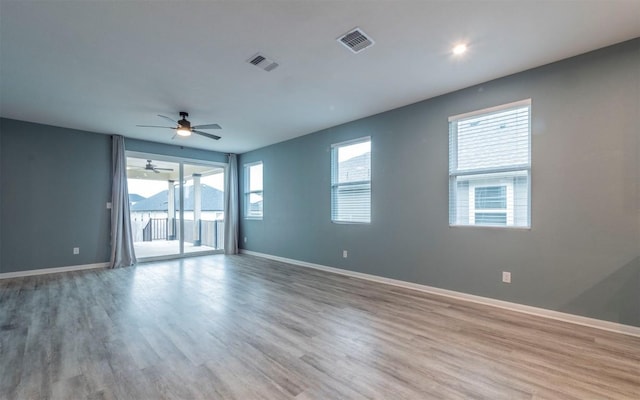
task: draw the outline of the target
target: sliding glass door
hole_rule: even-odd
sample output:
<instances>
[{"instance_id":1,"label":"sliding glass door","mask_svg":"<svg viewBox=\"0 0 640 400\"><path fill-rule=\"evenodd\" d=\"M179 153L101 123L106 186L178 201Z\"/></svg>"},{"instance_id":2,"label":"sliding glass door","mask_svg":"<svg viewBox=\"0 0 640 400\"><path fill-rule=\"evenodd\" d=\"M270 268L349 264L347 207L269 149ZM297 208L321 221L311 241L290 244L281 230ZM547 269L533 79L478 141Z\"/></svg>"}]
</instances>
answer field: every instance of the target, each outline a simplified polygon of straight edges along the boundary
<instances>
[{"instance_id":1,"label":"sliding glass door","mask_svg":"<svg viewBox=\"0 0 640 400\"><path fill-rule=\"evenodd\" d=\"M130 209L135 251L137 258L161 257L180 254L180 246L176 239L176 217L175 198L177 177L180 167L179 163L163 161L150 158L139 158L127 157L127 169Z\"/></svg>"},{"instance_id":2,"label":"sliding glass door","mask_svg":"<svg viewBox=\"0 0 640 400\"><path fill-rule=\"evenodd\" d=\"M224 241L224 168L212 166L184 163L183 195L184 213L184 252L189 253L204 251L222 250Z\"/></svg>"},{"instance_id":3,"label":"sliding glass door","mask_svg":"<svg viewBox=\"0 0 640 400\"><path fill-rule=\"evenodd\" d=\"M189 254L205 254L223 250L224 236L224 196L225 166L170 158L161 156L136 153L128 153L127 166L131 217L134 240L134 248L138 259L144 260L177 257Z\"/></svg>"}]
</instances>

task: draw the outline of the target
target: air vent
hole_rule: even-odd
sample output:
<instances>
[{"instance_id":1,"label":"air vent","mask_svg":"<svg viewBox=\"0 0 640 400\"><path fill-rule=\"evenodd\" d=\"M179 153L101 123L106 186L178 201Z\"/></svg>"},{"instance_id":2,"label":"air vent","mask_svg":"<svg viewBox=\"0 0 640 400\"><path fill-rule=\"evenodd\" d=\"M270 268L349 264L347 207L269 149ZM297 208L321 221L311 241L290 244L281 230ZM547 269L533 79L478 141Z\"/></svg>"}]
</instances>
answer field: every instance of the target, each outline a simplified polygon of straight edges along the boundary
<instances>
[{"instance_id":1,"label":"air vent","mask_svg":"<svg viewBox=\"0 0 640 400\"><path fill-rule=\"evenodd\" d=\"M342 44L350 50L355 53L357 53L373 45L375 42L360 29L356 28L337 39L337 41Z\"/></svg>"},{"instance_id":2,"label":"air vent","mask_svg":"<svg viewBox=\"0 0 640 400\"><path fill-rule=\"evenodd\" d=\"M269 59L263 55L258 53L253 56L247 60L247 62L256 66L268 72L276 68L279 64Z\"/></svg>"},{"instance_id":3,"label":"air vent","mask_svg":"<svg viewBox=\"0 0 640 400\"><path fill-rule=\"evenodd\" d=\"M265 60L265 57L261 56L258 56L254 58L249 62L254 65L258 65Z\"/></svg>"}]
</instances>

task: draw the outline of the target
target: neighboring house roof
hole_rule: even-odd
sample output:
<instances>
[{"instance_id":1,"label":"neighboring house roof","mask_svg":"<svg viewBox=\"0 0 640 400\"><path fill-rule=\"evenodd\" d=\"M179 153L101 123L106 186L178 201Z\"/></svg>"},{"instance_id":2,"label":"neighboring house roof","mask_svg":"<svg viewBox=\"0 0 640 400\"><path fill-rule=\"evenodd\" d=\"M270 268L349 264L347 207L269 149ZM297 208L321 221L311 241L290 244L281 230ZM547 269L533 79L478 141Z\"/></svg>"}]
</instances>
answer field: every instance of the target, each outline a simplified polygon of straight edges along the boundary
<instances>
[{"instance_id":1,"label":"neighboring house roof","mask_svg":"<svg viewBox=\"0 0 640 400\"><path fill-rule=\"evenodd\" d=\"M370 165L371 153L367 152L360 155L343 161L339 163L339 168L340 176L339 182L358 181L370 179Z\"/></svg>"},{"instance_id":2,"label":"neighboring house roof","mask_svg":"<svg viewBox=\"0 0 640 400\"><path fill-rule=\"evenodd\" d=\"M224 199L223 192L207 185L202 184L201 187L201 196L202 200L201 207L201 211L223 211L224 207ZM131 205L131 211L167 211L168 195L168 190L165 190L150 197ZM184 211L192 211L194 207L194 186L188 186L185 191L185 198ZM176 209L179 209L179 189L175 188Z\"/></svg>"},{"instance_id":3,"label":"neighboring house roof","mask_svg":"<svg viewBox=\"0 0 640 400\"><path fill-rule=\"evenodd\" d=\"M135 203L140 201L146 199L146 198L138 194L129 194L129 199L130 203Z\"/></svg>"}]
</instances>

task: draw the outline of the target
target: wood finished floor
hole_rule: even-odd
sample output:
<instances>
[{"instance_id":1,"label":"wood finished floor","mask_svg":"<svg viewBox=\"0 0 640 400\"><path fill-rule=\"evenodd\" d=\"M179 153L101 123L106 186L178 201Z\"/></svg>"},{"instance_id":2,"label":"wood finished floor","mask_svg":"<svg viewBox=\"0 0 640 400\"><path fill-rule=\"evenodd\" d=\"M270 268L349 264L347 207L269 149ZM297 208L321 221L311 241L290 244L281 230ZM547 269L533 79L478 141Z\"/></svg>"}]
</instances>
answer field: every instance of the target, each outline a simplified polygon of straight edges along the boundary
<instances>
[{"instance_id":1,"label":"wood finished floor","mask_svg":"<svg viewBox=\"0 0 640 400\"><path fill-rule=\"evenodd\" d=\"M253 257L218 255L155 263L117 270L94 270L0 281L0 399L422 399L640 399L640 339L487 307L390 286L302 268Z\"/></svg>"}]
</instances>

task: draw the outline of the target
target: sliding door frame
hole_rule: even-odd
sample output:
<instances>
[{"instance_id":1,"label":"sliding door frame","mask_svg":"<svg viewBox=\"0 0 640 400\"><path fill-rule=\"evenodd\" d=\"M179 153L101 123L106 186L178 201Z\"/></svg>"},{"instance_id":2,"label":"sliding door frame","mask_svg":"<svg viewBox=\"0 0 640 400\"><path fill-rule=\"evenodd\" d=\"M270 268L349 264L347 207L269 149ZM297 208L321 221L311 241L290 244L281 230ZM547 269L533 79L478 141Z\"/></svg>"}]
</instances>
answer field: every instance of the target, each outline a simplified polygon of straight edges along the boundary
<instances>
[{"instance_id":1,"label":"sliding door frame","mask_svg":"<svg viewBox=\"0 0 640 400\"><path fill-rule=\"evenodd\" d=\"M224 249L209 250L185 253L184 250L184 186L184 164L209 166L222 168L224 172L224 189L226 193L228 186L228 163L224 163L190 158L171 156L146 152L130 151L126 151L125 157L144 159L149 159L168 162L178 163L179 167L179 177L180 181L179 188L179 198L180 216L179 233L180 238L179 245L180 254L175 254L143 258L138 260L140 263L198 256L224 253ZM226 229L227 220L225 217L224 224Z\"/></svg>"}]
</instances>

